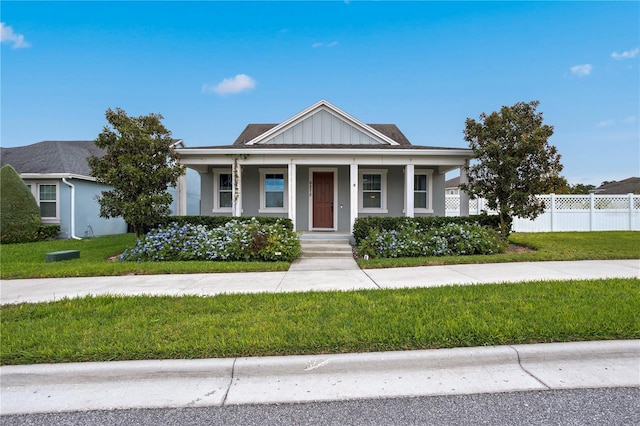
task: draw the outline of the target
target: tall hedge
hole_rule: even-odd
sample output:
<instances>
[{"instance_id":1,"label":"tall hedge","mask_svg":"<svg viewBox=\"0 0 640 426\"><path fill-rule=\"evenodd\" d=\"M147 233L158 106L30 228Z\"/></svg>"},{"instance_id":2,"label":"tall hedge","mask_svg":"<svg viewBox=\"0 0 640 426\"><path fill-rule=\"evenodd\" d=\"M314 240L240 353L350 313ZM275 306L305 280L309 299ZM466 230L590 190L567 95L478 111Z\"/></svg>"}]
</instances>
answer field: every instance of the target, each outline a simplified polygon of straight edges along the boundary
<instances>
[{"instance_id":1,"label":"tall hedge","mask_svg":"<svg viewBox=\"0 0 640 426\"><path fill-rule=\"evenodd\" d=\"M41 227L41 222L39 209L37 203L29 189L12 166L6 165L0 169L0 242L4 244L29 242L38 240L38 234Z\"/></svg>"}]
</instances>

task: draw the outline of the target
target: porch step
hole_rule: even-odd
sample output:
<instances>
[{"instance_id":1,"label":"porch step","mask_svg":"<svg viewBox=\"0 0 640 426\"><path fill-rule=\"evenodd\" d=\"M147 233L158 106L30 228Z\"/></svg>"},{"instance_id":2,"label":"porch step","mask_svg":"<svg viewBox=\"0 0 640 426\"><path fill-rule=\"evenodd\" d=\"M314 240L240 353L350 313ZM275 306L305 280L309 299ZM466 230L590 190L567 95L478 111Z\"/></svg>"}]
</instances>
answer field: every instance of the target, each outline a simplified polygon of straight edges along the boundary
<instances>
[{"instance_id":1,"label":"porch step","mask_svg":"<svg viewBox=\"0 0 640 426\"><path fill-rule=\"evenodd\" d=\"M302 253L302 257L307 258L331 258L342 257L347 258L353 256L351 245L349 243L349 236L339 237L334 236L330 237L320 238L316 236L309 237L308 235L302 235L300 238Z\"/></svg>"}]
</instances>

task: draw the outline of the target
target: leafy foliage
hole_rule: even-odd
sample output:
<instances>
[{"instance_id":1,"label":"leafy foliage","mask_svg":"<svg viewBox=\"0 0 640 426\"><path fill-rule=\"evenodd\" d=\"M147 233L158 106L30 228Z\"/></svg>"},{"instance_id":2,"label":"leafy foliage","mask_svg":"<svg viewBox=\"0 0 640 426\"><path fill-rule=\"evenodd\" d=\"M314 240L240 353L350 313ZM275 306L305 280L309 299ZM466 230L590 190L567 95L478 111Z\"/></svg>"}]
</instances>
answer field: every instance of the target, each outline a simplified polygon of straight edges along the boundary
<instances>
[{"instance_id":1,"label":"leafy foliage","mask_svg":"<svg viewBox=\"0 0 640 426\"><path fill-rule=\"evenodd\" d=\"M103 191L98 200L100 204L100 216L106 218L121 217L133 227L135 233L140 236L162 218L170 213L169 207L173 199L167 191L167 186L175 186L179 177L184 173L184 167L178 164L171 135L161 122L163 116L158 114L130 118L123 109L118 108L114 111L109 108L106 112L106 118L110 125L105 127L96 140L96 145L106 150L106 154L101 158L93 156L87 160L97 181L113 186L113 190Z\"/></svg>"},{"instance_id":2,"label":"leafy foliage","mask_svg":"<svg viewBox=\"0 0 640 426\"><path fill-rule=\"evenodd\" d=\"M508 235L510 218L515 217L534 219L544 211L544 203L534 195L547 193L558 185L562 167L557 149L547 142L553 133L553 127L543 124L542 113L537 113L538 100L527 103L519 102L509 107L504 105L499 111L480 115L480 121L468 118L465 123L464 138L470 145L477 162L466 168L469 182L460 186L472 196L485 198L489 208L497 210L500 218L503 235Z\"/></svg>"},{"instance_id":3,"label":"leafy foliage","mask_svg":"<svg viewBox=\"0 0 640 426\"><path fill-rule=\"evenodd\" d=\"M366 238L370 235L371 230L386 231L398 230L404 227L416 225L416 232L422 233L431 231L445 226L449 224L477 224L484 227L493 229L497 231L500 230L500 220L498 216L482 214L464 217L460 216L450 217L441 216L409 217L363 217L357 218L354 224L353 235L357 246Z\"/></svg>"},{"instance_id":4,"label":"leafy foliage","mask_svg":"<svg viewBox=\"0 0 640 426\"><path fill-rule=\"evenodd\" d=\"M210 228L215 228L223 226L232 221L247 222L255 220L264 225L274 224L278 224L283 226L289 230L293 230L293 222L288 218L272 217L262 216L258 217L244 216L239 217L225 216L174 216L162 218L156 226L167 225L172 223L176 223L181 226L184 225L201 225Z\"/></svg>"},{"instance_id":5,"label":"leafy foliage","mask_svg":"<svg viewBox=\"0 0 640 426\"><path fill-rule=\"evenodd\" d=\"M28 188L13 167L9 165L5 165L0 170L0 203L2 207L0 210L0 227L1 233L0 242L4 244L29 242L38 240L38 232L41 227L41 222L39 208L33 196Z\"/></svg>"},{"instance_id":6,"label":"leafy foliage","mask_svg":"<svg viewBox=\"0 0 640 426\"><path fill-rule=\"evenodd\" d=\"M450 223L440 228L425 231L421 231L415 223L405 225L396 230L381 230L372 228L369 234L358 246L359 255L367 255L373 258L419 257L440 256L486 254L498 253L504 251L504 246L496 232L482 227L476 224L462 224Z\"/></svg>"},{"instance_id":7,"label":"leafy foliage","mask_svg":"<svg viewBox=\"0 0 640 426\"><path fill-rule=\"evenodd\" d=\"M201 225L197 225L172 223L165 227L160 227L151 231L144 237L139 240L134 248L126 250L121 256L122 261L188 261L192 260L207 261L292 261L300 255L300 245L296 233L279 223L265 225L254 219L247 222L233 220L218 228L211 228Z\"/></svg>"}]
</instances>

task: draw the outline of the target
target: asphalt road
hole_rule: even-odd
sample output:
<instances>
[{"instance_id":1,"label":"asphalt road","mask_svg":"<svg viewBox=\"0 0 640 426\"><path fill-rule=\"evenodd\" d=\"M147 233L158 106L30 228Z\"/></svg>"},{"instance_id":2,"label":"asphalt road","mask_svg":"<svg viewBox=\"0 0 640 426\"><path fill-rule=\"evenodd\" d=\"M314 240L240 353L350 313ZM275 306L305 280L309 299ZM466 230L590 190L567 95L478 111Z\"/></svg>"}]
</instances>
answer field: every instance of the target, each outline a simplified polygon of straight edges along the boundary
<instances>
[{"instance_id":1,"label":"asphalt road","mask_svg":"<svg viewBox=\"0 0 640 426\"><path fill-rule=\"evenodd\" d=\"M640 425L640 388L604 388L592 389L523 392L369 400L357 400L317 403L262 405L243 405L201 408L163 409L144 409L7 416L0 417L1 426L26 425L150 425L244 425L341 425L542 425Z\"/></svg>"}]
</instances>

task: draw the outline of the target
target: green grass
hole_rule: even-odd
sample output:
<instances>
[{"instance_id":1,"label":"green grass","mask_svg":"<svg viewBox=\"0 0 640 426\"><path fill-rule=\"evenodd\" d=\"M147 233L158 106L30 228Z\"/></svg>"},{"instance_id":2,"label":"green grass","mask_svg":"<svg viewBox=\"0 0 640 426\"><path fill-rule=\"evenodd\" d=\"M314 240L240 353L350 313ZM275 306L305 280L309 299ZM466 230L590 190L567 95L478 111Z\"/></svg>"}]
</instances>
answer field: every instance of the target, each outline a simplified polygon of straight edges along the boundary
<instances>
[{"instance_id":1,"label":"green grass","mask_svg":"<svg viewBox=\"0 0 640 426\"><path fill-rule=\"evenodd\" d=\"M110 261L109 258L120 253L126 248L135 246L135 235L126 234L79 240L63 240L21 244L0 245L0 279L89 276L106 276L132 274L162 274L263 271L281 271L289 269L289 262L153 262L143 263ZM488 263L555 260L618 259L640 259L640 231L612 231L607 232L518 233L513 233L510 238L511 243L536 249L530 252L474 256L453 256L443 257L357 260L362 268L378 268L468 263ZM80 249L80 259L49 263L45 263L45 252Z\"/></svg>"},{"instance_id":2,"label":"green grass","mask_svg":"<svg viewBox=\"0 0 640 426\"><path fill-rule=\"evenodd\" d=\"M209 297L91 297L36 304L5 305L1 308L0 349L2 364L153 359L256 356L270 355L334 353L476 346L546 342L640 338L640 279L607 279L600 280L537 282L532 283L366 291L228 295Z\"/></svg>"},{"instance_id":3,"label":"green grass","mask_svg":"<svg viewBox=\"0 0 640 426\"><path fill-rule=\"evenodd\" d=\"M165 274L223 272L276 271L288 270L289 262L148 262L144 263L111 261L110 257L120 254L124 249L135 245L135 234L123 234L79 240L61 240L31 243L0 245L0 279L59 277L94 276L107 276L131 274ZM45 253L62 250L80 250L80 258L67 261L45 263Z\"/></svg>"},{"instance_id":4,"label":"green grass","mask_svg":"<svg viewBox=\"0 0 640 426\"><path fill-rule=\"evenodd\" d=\"M513 233L509 238L509 243L532 249L528 252L509 252L491 255L455 256L409 258L357 260L361 268L384 268L451 264L472 263L487 263L545 261L589 260L630 259L640 259L640 231L606 231L604 232L566 232L544 233Z\"/></svg>"}]
</instances>

